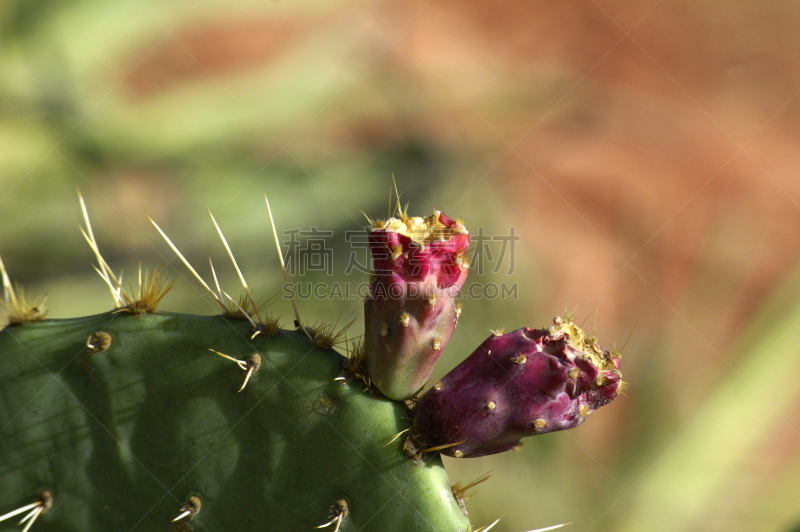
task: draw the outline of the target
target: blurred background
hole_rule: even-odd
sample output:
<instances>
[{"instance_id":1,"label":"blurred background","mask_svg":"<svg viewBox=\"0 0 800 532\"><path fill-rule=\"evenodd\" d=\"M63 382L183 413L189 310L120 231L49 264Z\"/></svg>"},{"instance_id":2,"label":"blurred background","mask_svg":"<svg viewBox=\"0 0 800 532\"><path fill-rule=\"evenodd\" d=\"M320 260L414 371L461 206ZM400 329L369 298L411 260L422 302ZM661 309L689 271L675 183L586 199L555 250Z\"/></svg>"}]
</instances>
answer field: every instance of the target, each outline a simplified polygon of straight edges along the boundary
<instances>
[{"instance_id":1,"label":"blurred background","mask_svg":"<svg viewBox=\"0 0 800 532\"><path fill-rule=\"evenodd\" d=\"M392 177L411 212L427 216L434 207L464 220L473 237L473 262L461 320L433 378L444 376L495 328L543 327L568 308L608 348L623 348L626 393L575 430L527 440L519 453L445 462L452 480L468 482L491 470L469 507L474 525L503 517L496 530L516 532L567 522L571 531L800 531L800 347L794 340L800 328L800 4L793 2L610 0L571 2L446 0L398 1L6 0L0 3L0 251L9 273L35 293L48 294L49 318L107 312L112 298L91 267L93 255L81 236L77 186L85 197L100 248L113 268L132 281L138 268L165 264L178 282L160 309L215 314L217 309L146 219L155 219L209 283L211 257L224 290L239 294L239 284L205 208L214 213L257 297L279 296L271 309L291 328L291 305L280 297L282 280L263 196L268 193L284 250L300 286L325 286L314 298L297 301L302 315L310 321L356 320L351 335L363 329L362 302L351 291L365 281L364 216L387 217Z\"/></svg>"}]
</instances>

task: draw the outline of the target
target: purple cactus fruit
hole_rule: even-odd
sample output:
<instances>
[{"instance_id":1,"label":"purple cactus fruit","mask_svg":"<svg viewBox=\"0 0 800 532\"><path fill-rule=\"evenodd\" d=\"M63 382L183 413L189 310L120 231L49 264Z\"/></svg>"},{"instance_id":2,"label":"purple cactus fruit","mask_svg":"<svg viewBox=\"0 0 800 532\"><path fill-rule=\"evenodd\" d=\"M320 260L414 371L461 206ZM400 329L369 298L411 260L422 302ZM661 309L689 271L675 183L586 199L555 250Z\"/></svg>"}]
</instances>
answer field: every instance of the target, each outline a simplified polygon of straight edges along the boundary
<instances>
[{"instance_id":1,"label":"purple cactus fruit","mask_svg":"<svg viewBox=\"0 0 800 532\"><path fill-rule=\"evenodd\" d=\"M373 223L369 235L369 242L374 264L374 273L371 278L369 295L365 303L365 351L364 366L366 374L386 396L396 400L404 400L413 396L423 387L440 355L454 332L460 309L454 300L466 278L468 266L463 256L469 244L469 234L463 226L437 211L428 218L409 217L401 210L399 217Z\"/></svg>"},{"instance_id":2,"label":"purple cactus fruit","mask_svg":"<svg viewBox=\"0 0 800 532\"><path fill-rule=\"evenodd\" d=\"M507 334L497 333L486 340L465 360L449 373L417 402L414 408L414 434L428 448L450 445L442 450L444 454L456 457L476 457L510 450L519 445L521 438L575 427L583 422L589 413L610 402L617 396L622 382L619 367L619 355L602 349L593 338L587 338L582 330L569 320L555 318L553 328L540 330L525 328Z\"/></svg>"}]
</instances>

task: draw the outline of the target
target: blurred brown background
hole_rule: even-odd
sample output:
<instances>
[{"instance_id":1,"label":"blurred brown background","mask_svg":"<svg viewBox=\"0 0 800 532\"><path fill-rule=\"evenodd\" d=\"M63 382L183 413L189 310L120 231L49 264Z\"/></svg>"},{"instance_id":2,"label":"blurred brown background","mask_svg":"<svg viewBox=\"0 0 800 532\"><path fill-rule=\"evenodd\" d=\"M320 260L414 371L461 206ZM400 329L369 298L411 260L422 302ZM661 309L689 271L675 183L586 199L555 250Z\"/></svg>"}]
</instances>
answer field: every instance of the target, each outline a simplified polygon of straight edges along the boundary
<instances>
[{"instance_id":1,"label":"blurred brown background","mask_svg":"<svg viewBox=\"0 0 800 532\"><path fill-rule=\"evenodd\" d=\"M800 529L800 349L793 340L800 325L800 129L800 4L789 2L700 1L571 2L495 1L224 2L217 0L8 0L0 4L0 252L11 275L37 293L48 293L51 318L108 311L111 298L91 268L92 254L80 236L77 185L86 199L100 246L111 266L133 278L136 267L167 263L180 280L161 308L174 311L217 312L147 221L154 218L208 281L210 255L225 286L235 292L237 282L204 208L215 213L252 287L265 297L280 292L282 283L262 195L269 194L279 230L329 230L333 277L318 270L300 272L297 282L359 284L366 276L356 270L344 275L354 247L345 235L387 212L392 175L413 213L428 214L433 206L465 220L473 235L520 236L503 255L502 240L489 240L484 271L472 271L469 284L516 287L518 298L470 298L437 377L458 363L493 329L543 325L569 309L608 347L623 345L626 394L578 429L527 441L520 453L446 463L452 479L466 481L493 470L470 504L473 523L483 525L503 516L497 530L516 532L566 522L572 531L787 531ZM347 316L361 329L361 302L331 298L298 302L310 320ZM291 326L291 306L280 300L272 308Z\"/></svg>"}]
</instances>

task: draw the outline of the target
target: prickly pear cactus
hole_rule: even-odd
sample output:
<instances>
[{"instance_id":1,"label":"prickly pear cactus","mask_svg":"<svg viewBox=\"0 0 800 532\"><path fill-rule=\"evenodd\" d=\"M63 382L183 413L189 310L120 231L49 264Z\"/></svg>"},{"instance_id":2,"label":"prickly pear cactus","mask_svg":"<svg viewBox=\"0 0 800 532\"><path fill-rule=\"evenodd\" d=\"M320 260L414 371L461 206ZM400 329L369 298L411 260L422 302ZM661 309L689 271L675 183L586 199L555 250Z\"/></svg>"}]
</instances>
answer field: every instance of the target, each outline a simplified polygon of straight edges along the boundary
<instances>
[{"instance_id":1,"label":"prickly pear cactus","mask_svg":"<svg viewBox=\"0 0 800 532\"><path fill-rule=\"evenodd\" d=\"M468 521L462 490L452 488L438 453L459 457L479 456L513 448L521 437L578 426L593 409L611 401L620 389L619 357L603 350L569 321L560 320L551 330L526 330L491 338L421 398L416 397L456 326L460 308L454 301L468 271L462 259L470 238L464 226L437 212L430 218L411 218L398 208L399 218L374 223L369 235L376 269L365 305L365 344L348 350L349 359L333 349L339 340L332 327L280 329L253 299L242 276L245 297L235 303L222 289L211 290L173 245L179 256L223 308L221 317L156 312L157 305L170 286L159 272L142 280L138 294L127 293L99 253L87 215L85 236L98 258L98 272L109 287L117 309L113 312L68 320L44 320L44 305L12 285L1 262L4 290L2 306L9 324L0 334L0 530L24 526L23 530L72 532L158 530L310 531L319 526L338 531L476 531Z\"/></svg>"},{"instance_id":2,"label":"prickly pear cactus","mask_svg":"<svg viewBox=\"0 0 800 532\"><path fill-rule=\"evenodd\" d=\"M328 521L329 508L344 497L350 509L340 530L466 530L468 522L451 495L448 477L436 456L415 465L404 453L401 438L386 447L393 435L407 427L404 405L365 392L363 383L346 376L344 356L313 346L301 332L283 331L250 339L252 329L247 321L186 315L111 313L71 320L52 320L3 330L1 382L3 435L0 445L3 506L8 509L47 488L54 494L54 504L41 518L41 525L64 531L167 530L191 496L201 499L197 530L309 530ZM244 361L257 352L262 362L239 394L246 372L209 351L209 347Z\"/></svg>"}]
</instances>

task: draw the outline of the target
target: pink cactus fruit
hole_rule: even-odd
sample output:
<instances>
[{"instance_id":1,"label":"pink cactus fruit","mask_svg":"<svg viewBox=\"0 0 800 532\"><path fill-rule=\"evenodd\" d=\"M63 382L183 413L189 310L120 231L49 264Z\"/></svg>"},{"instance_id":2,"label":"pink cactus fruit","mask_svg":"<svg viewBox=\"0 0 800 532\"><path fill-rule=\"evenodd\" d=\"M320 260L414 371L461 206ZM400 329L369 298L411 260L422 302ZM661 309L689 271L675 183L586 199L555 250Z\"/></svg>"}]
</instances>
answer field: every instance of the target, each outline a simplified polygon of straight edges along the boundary
<instances>
[{"instance_id":1,"label":"pink cactus fruit","mask_svg":"<svg viewBox=\"0 0 800 532\"><path fill-rule=\"evenodd\" d=\"M587 338L583 331L571 321L557 318L551 328L540 330L525 328L506 334L497 333L486 340L465 360L449 373L417 402L413 410L415 436L428 448L450 445L442 450L444 454L456 457L476 457L510 450L519 445L521 438L575 427L583 422L591 412L613 400L619 392L622 383L619 369L620 355L603 350L593 338Z\"/></svg>"},{"instance_id":2,"label":"pink cactus fruit","mask_svg":"<svg viewBox=\"0 0 800 532\"><path fill-rule=\"evenodd\" d=\"M373 223L369 235L369 242L374 264L374 272L371 278L369 295L365 303L365 349L364 368L367 375L387 397L397 400L405 400L417 393L425 384L437 360L454 332L460 311L455 299L466 278L468 265L464 256L469 244L469 234L463 226L437 211L431 216L424 218L408 216L400 209L397 217Z\"/></svg>"}]
</instances>

